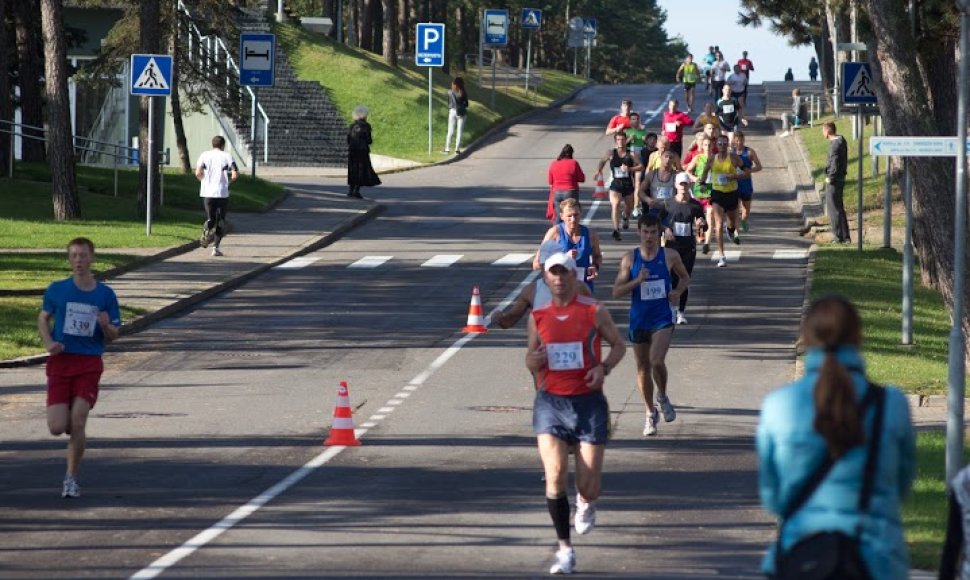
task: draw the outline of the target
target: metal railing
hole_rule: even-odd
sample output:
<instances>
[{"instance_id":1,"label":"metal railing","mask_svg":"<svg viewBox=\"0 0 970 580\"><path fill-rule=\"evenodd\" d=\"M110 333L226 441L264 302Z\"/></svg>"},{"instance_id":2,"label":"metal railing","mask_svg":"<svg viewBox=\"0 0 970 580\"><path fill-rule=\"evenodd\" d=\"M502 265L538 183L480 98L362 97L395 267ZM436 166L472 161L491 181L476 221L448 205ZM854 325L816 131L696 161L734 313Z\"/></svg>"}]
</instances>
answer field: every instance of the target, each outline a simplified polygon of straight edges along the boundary
<instances>
[{"instance_id":1,"label":"metal railing","mask_svg":"<svg viewBox=\"0 0 970 580\"><path fill-rule=\"evenodd\" d=\"M526 71L506 64L496 64L495 81L496 86L510 86L523 85L526 77ZM486 71L492 66L492 57L487 54L483 56L481 64L479 64L477 53L467 53L465 57L465 70L474 70L481 69L479 75L482 80L482 86L490 85L491 81L491 73ZM530 81L530 88L533 84L537 90L542 81L542 74L531 70L529 75Z\"/></svg>"}]
</instances>

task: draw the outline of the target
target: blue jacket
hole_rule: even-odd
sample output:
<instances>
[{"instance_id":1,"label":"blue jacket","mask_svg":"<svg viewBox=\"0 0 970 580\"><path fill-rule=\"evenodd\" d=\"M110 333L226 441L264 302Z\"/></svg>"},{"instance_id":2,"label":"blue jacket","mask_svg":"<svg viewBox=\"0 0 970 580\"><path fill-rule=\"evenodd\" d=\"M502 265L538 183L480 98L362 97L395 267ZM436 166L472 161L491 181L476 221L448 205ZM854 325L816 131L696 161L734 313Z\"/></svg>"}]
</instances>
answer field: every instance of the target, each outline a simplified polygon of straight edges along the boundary
<instances>
[{"instance_id":1,"label":"blue jacket","mask_svg":"<svg viewBox=\"0 0 970 580\"><path fill-rule=\"evenodd\" d=\"M901 499L911 488L915 474L915 442L908 402L897 388L887 388L884 420L873 494L868 514L861 517L857 508L867 450L864 445L855 447L839 460L813 494L787 522L780 533L784 550L804 537L821 530L838 530L854 536L858 523L862 524L862 554L873 577L881 580L906 579L909 574L909 559L900 516ZM810 349L805 358L805 376L767 395L762 406L756 441L759 460L759 489L763 506L778 516L822 460L826 452L824 440L814 429L814 406L813 391L825 354L821 349ZM844 345L837 352L838 359L849 368L855 383L857 401L862 398L867 385L862 357L856 348ZM766 573L773 573L775 545L771 544L761 568ZM874 409L869 409L865 419L866 434L872 433Z\"/></svg>"}]
</instances>

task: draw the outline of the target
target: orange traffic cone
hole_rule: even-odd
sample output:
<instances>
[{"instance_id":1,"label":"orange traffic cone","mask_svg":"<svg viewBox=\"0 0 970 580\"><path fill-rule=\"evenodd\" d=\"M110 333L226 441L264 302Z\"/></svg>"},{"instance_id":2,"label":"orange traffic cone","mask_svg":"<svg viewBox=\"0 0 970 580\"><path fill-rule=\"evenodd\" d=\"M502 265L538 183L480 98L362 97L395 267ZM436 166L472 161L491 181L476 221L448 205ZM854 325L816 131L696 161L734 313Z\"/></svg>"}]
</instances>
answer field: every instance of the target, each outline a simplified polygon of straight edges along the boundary
<instances>
[{"instance_id":1,"label":"orange traffic cone","mask_svg":"<svg viewBox=\"0 0 970 580\"><path fill-rule=\"evenodd\" d=\"M595 199L599 199L608 198L608 193L602 175L596 175L595 188L591 198Z\"/></svg>"},{"instance_id":2,"label":"orange traffic cone","mask_svg":"<svg viewBox=\"0 0 970 580\"><path fill-rule=\"evenodd\" d=\"M473 287L473 291L467 319L467 323L463 330L466 333L486 333L487 329L484 324L483 313L480 295L479 288L477 285Z\"/></svg>"},{"instance_id":3,"label":"orange traffic cone","mask_svg":"<svg viewBox=\"0 0 970 580\"><path fill-rule=\"evenodd\" d=\"M334 409L332 425L329 436L323 443L324 446L358 446L362 443L355 436L352 412L349 401L349 395L348 386L346 381L341 381L337 391L337 401Z\"/></svg>"}]
</instances>

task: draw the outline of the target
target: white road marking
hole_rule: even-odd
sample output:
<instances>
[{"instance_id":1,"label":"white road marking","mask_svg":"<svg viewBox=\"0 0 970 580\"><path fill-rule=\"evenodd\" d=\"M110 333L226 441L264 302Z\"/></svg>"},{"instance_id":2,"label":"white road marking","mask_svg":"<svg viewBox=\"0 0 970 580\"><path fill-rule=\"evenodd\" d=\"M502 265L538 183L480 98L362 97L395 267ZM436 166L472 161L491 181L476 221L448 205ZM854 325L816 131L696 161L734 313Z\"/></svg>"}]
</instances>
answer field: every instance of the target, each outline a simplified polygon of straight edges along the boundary
<instances>
[{"instance_id":1,"label":"white road marking","mask_svg":"<svg viewBox=\"0 0 970 580\"><path fill-rule=\"evenodd\" d=\"M739 250L729 250L725 251L725 255L726 261L731 262L735 262L739 261L742 252ZM717 261L720 257L720 252L715 252L711 254L710 261Z\"/></svg>"},{"instance_id":2,"label":"white road marking","mask_svg":"<svg viewBox=\"0 0 970 580\"><path fill-rule=\"evenodd\" d=\"M461 259L463 255L446 254L442 255L437 255L428 260L421 265L423 267L448 267Z\"/></svg>"},{"instance_id":3,"label":"white road marking","mask_svg":"<svg viewBox=\"0 0 970 580\"><path fill-rule=\"evenodd\" d=\"M296 269L305 267L319 260L319 257L305 256L298 257L283 263L275 267L281 269Z\"/></svg>"},{"instance_id":4,"label":"white road marking","mask_svg":"<svg viewBox=\"0 0 970 580\"><path fill-rule=\"evenodd\" d=\"M789 249L785 250L776 250L773 254L772 258L778 260L796 260L805 259L808 254L808 250L794 250Z\"/></svg>"},{"instance_id":5,"label":"white road marking","mask_svg":"<svg viewBox=\"0 0 970 580\"><path fill-rule=\"evenodd\" d=\"M404 399L409 397L413 393L409 392L403 392L403 391L394 395L396 399L397 398Z\"/></svg>"},{"instance_id":6,"label":"white road marking","mask_svg":"<svg viewBox=\"0 0 970 580\"><path fill-rule=\"evenodd\" d=\"M379 414L373 414L369 419L369 421L378 421L382 420L387 417L385 416L387 415Z\"/></svg>"},{"instance_id":7,"label":"white road marking","mask_svg":"<svg viewBox=\"0 0 970 580\"><path fill-rule=\"evenodd\" d=\"M396 406L400 405L405 401L398 399L390 399L384 404L391 406Z\"/></svg>"},{"instance_id":8,"label":"white road marking","mask_svg":"<svg viewBox=\"0 0 970 580\"><path fill-rule=\"evenodd\" d=\"M394 256L366 256L347 266L349 268L365 268L369 269L377 267L392 259Z\"/></svg>"},{"instance_id":9,"label":"white road marking","mask_svg":"<svg viewBox=\"0 0 970 580\"><path fill-rule=\"evenodd\" d=\"M395 409L395 407L384 406L386 407L382 407L377 410L378 413L384 413L384 414L393 412Z\"/></svg>"},{"instance_id":10,"label":"white road marking","mask_svg":"<svg viewBox=\"0 0 970 580\"><path fill-rule=\"evenodd\" d=\"M416 391L419 387L416 385L408 385L404 387L403 388L404 391Z\"/></svg>"},{"instance_id":11,"label":"white road marking","mask_svg":"<svg viewBox=\"0 0 970 580\"><path fill-rule=\"evenodd\" d=\"M360 427L364 429L369 429L374 427L378 424L372 421L368 421L361 424Z\"/></svg>"},{"instance_id":12,"label":"white road marking","mask_svg":"<svg viewBox=\"0 0 970 580\"><path fill-rule=\"evenodd\" d=\"M528 260L530 260L534 257L534 253L510 253L492 262L492 265L499 266L516 266L521 264Z\"/></svg>"}]
</instances>

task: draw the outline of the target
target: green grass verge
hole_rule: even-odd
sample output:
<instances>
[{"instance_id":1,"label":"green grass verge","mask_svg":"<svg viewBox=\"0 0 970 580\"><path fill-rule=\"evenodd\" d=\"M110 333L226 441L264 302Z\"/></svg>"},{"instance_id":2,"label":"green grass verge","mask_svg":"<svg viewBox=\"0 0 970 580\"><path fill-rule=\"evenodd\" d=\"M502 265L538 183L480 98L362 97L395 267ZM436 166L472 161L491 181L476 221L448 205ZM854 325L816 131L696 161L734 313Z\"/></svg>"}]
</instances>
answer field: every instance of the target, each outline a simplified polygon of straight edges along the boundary
<instances>
[{"instance_id":1,"label":"green grass verge","mask_svg":"<svg viewBox=\"0 0 970 580\"><path fill-rule=\"evenodd\" d=\"M63 279L70 275L65 252L42 252L38 253L0 254L0 289L11 290L43 289L54 280ZM141 256L125 254L102 253L98 252L93 267L94 273L103 272L132 262L141 258Z\"/></svg>"},{"instance_id":2,"label":"green grass verge","mask_svg":"<svg viewBox=\"0 0 970 580\"><path fill-rule=\"evenodd\" d=\"M413 59L401 60L398 67L391 67L378 55L335 43L331 39L288 24L273 24L278 40L284 48L296 73L302 80L317 81L324 87L335 106L349 122L351 110L358 104L364 104L370 108L369 121L374 129L373 153L425 162L440 160L447 127L447 93L451 78L432 66L433 102L432 110L433 142L432 153L428 155L428 71L414 66ZM463 73L471 102L463 136L463 144L469 144L503 119L523 113L536 106L544 106L584 84L584 79L565 72L545 69L533 69L543 77L538 92L530 91L526 96L523 86L497 87L494 107L490 107L491 89L487 72L483 76L484 87L477 85L477 70Z\"/></svg>"}]
</instances>

